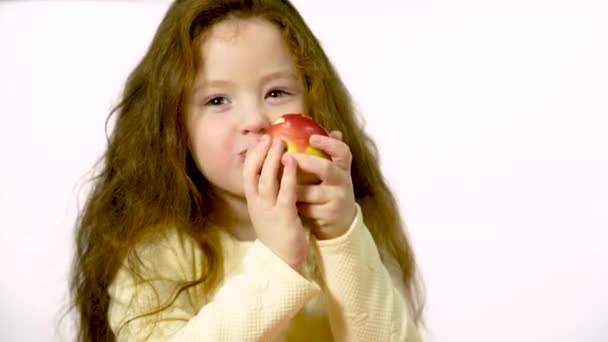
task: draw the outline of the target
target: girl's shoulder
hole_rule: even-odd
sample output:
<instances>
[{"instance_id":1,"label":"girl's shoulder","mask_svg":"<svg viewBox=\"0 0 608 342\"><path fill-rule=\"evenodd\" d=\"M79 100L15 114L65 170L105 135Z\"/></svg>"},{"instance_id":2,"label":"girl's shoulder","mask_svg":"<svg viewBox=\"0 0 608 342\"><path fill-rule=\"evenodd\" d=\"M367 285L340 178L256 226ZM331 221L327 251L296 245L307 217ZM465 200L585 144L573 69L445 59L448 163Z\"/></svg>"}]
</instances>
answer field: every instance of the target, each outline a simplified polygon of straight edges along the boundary
<instances>
[{"instance_id":1,"label":"girl's shoulder","mask_svg":"<svg viewBox=\"0 0 608 342\"><path fill-rule=\"evenodd\" d=\"M137 263L136 267L143 273L151 277L159 277L165 279L170 279L179 281L190 280L194 278L198 278L203 272L202 267L205 257L199 241L184 231L173 226L161 228L143 238L134 246L128 256L125 260L125 264L134 267L133 263Z\"/></svg>"},{"instance_id":2,"label":"girl's shoulder","mask_svg":"<svg viewBox=\"0 0 608 342\"><path fill-rule=\"evenodd\" d=\"M153 312L164 303L172 302L171 306L195 314L207 298L204 286L200 284L189 287L175 298L175 293L180 293L182 288L186 285L196 281L201 278L205 269L204 254L197 240L181 230L174 227L158 229L139 240L124 259L108 289L111 300L108 316L114 329L119 329L128 317L137 316L141 313Z\"/></svg>"}]
</instances>

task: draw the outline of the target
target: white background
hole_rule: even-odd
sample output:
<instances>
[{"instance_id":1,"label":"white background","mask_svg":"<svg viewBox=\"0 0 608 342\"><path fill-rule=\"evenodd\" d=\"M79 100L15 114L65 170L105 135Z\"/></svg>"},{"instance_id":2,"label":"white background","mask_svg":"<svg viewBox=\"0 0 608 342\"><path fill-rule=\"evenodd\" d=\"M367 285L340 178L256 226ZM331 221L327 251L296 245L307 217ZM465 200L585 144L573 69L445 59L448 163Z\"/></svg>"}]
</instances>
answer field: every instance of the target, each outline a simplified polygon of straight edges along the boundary
<instances>
[{"instance_id":1,"label":"white background","mask_svg":"<svg viewBox=\"0 0 608 342\"><path fill-rule=\"evenodd\" d=\"M352 92L381 151L383 169L399 199L428 289L427 341L499 342L516 341L608 341L608 92L608 3L604 1L524 1L298 0L294 2L318 36ZM45 2L21 1L0 3L0 341L68 341L74 339L68 323L56 335L57 318L66 302L67 271L71 255L71 231L78 199L87 191L81 181L104 148L104 121L127 75L144 52L167 7L166 1L99 1Z\"/></svg>"}]
</instances>

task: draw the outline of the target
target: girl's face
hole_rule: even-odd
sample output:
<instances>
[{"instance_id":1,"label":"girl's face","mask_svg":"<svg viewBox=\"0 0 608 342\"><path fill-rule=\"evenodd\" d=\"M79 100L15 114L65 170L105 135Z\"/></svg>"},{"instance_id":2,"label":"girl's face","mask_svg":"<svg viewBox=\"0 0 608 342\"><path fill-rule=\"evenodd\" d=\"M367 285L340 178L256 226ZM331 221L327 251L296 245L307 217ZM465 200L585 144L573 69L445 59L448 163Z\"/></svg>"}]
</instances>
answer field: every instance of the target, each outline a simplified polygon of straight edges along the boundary
<instances>
[{"instance_id":1,"label":"girl's face","mask_svg":"<svg viewBox=\"0 0 608 342\"><path fill-rule=\"evenodd\" d=\"M295 68L292 57L277 27L264 19L230 19L215 24L210 30L202 46L203 63L195 84L192 100L189 106L187 124L189 139L193 155L199 169L219 194L244 196L242 177L243 165L247 150L255 145L273 121L283 114L304 111L304 97L301 79Z\"/></svg>"}]
</instances>

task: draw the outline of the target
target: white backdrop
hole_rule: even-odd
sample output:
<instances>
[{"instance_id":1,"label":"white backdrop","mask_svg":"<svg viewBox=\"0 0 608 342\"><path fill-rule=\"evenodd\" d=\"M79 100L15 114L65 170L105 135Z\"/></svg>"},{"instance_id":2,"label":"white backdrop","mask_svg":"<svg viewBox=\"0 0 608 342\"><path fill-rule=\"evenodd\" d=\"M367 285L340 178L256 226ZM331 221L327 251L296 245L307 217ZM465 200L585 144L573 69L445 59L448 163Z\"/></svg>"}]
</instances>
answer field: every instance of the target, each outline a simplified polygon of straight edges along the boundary
<instances>
[{"instance_id":1,"label":"white backdrop","mask_svg":"<svg viewBox=\"0 0 608 342\"><path fill-rule=\"evenodd\" d=\"M294 0L322 42L352 92L381 150L383 168L399 199L428 289L427 341L499 342L516 341L608 341L608 126L608 2L533 0L524 1ZM68 341L73 339L69 323L56 334L57 317L66 300L67 270L71 255L71 231L76 209L80 180L104 148L104 121L110 107L115 103L125 77L143 54L168 4L164 1L87 1L53 2L16 1L0 3L0 281L0 341Z\"/></svg>"}]
</instances>

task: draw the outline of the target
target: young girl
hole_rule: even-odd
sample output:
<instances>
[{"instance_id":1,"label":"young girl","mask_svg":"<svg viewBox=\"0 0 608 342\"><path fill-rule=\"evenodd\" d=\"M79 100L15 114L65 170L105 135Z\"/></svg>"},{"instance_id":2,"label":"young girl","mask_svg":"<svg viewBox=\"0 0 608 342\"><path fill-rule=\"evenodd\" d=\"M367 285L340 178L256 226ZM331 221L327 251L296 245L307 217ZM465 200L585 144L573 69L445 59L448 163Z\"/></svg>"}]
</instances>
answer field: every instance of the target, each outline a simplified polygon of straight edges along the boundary
<instances>
[{"instance_id":1,"label":"young girl","mask_svg":"<svg viewBox=\"0 0 608 342\"><path fill-rule=\"evenodd\" d=\"M122 100L112 112L118 114L102 166L77 225L77 248L71 283L74 305L79 314L79 341L417 341L422 309L413 253L404 233L397 205L380 172L373 143L356 120L349 95L313 34L288 0L178 0L169 9L143 59L128 78ZM269 139L266 131L273 121L284 113L306 113L332 132L329 137L312 136L309 143L328 154L332 160L296 153L283 153L282 141ZM317 175L321 182L305 185L296 183L297 169Z\"/></svg>"}]
</instances>

